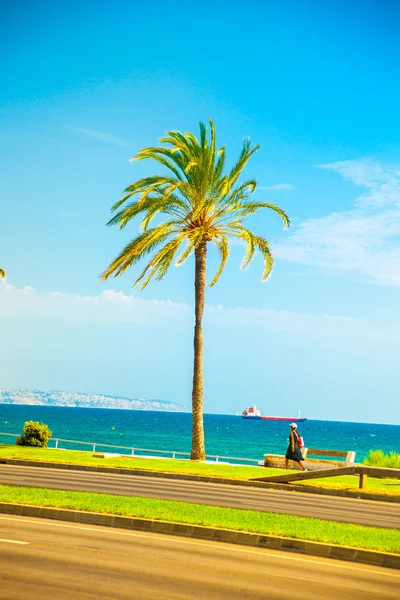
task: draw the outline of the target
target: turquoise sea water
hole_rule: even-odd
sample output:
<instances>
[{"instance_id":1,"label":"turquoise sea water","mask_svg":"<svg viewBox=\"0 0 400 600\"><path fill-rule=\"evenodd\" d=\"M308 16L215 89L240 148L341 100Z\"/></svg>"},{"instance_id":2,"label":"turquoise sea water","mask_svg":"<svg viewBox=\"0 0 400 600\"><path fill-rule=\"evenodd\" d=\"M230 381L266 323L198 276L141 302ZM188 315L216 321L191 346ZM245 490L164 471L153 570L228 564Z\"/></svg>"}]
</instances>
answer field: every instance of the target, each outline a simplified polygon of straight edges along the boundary
<instances>
[{"instance_id":1,"label":"turquoise sea water","mask_svg":"<svg viewBox=\"0 0 400 600\"><path fill-rule=\"evenodd\" d=\"M191 414L162 412L32 406L0 404L0 432L11 433L21 433L25 420L37 420L48 424L53 432L53 437L57 437L74 440L153 449L190 452L191 436ZM238 457L261 460L264 453L282 453L286 452L289 424L284 422L253 421L245 420L238 416L205 414L204 419L206 442L206 450L208 454ZM400 453L400 426L374 424L309 420L298 425L300 434L304 437L305 445L309 447L356 451L356 460L361 462L370 449L381 449L386 452L393 450ZM0 442L14 443L9 438L0 437Z\"/></svg>"}]
</instances>

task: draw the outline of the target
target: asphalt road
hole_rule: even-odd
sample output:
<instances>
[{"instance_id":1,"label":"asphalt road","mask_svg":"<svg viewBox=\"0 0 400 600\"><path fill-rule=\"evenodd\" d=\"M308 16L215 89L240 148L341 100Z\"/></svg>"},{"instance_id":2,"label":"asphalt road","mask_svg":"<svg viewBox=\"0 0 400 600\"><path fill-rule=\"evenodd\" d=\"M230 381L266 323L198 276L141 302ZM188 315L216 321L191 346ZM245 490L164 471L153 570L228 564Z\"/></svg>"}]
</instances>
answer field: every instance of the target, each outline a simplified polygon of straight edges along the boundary
<instances>
[{"instance_id":1,"label":"asphalt road","mask_svg":"<svg viewBox=\"0 0 400 600\"><path fill-rule=\"evenodd\" d=\"M237 546L132 532L28 518L2 515L0 519L0 600L64 600L186 600L190 599L225 600L334 600L399 599L400 573L392 570L311 557L305 557Z\"/></svg>"},{"instance_id":2,"label":"asphalt road","mask_svg":"<svg viewBox=\"0 0 400 600\"><path fill-rule=\"evenodd\" d=\"M300 493L296 492L244 487L228 485L150 477L66 470L12 465L0 465L0 483L8 485L30 486L69 490L77 490L184 501L204 504L314 517L381 527L400 528L400 504Z\"/></svg>"}]
</instances>

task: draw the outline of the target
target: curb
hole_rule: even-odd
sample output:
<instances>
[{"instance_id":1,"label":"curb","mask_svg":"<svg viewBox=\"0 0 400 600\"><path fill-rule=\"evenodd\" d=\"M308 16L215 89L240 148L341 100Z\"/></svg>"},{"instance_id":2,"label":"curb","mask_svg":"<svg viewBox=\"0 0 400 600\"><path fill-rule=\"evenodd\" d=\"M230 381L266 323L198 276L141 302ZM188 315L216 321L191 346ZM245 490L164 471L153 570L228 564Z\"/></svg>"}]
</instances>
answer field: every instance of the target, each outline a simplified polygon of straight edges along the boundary
<instances>
[{"instance_id":1,"label":"curb","mask_svg":"<svg viewBox=\"0 0 400 600\"><path fill-rule=\"evenodd\" d=\"M395 569L400 569L400 555L339 546L289 538L280 537L207 527L113 515L27 505L6 503L0 503L0 513L30 517L51 519L71 522L162 534L227 543L274 550L290 552L330 559L334 559Z\"/></svg>"},{"instance_id":2,"label":"curb","mask_svg":"<svg viewBox=\"0 0 400 600\"><path fill-rule=\"evenodd\" d=\"M312 494L353 498L385 502L400 503L400 496L394 496L373 494L366 492L312 487L312 486L307 487L298 485L261 482L202 476L142 470L142 469L127 469L115 467L90 466L67 463L56 463L41 461L33 461L16 459L0 458L0 464L5 464L35 467L96 472L114 473L119 474L150 477L191 481L196 481L226 485L232 485L289 491Z\"/></svg>"}]
</instances>

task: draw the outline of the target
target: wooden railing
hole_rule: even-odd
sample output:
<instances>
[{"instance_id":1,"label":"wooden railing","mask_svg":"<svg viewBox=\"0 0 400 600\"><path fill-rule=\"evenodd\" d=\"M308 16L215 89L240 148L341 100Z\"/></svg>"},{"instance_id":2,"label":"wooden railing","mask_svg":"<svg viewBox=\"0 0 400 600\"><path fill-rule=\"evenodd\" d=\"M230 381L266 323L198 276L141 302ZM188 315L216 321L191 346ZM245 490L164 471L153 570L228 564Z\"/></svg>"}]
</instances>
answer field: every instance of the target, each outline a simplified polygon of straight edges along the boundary
<instances>
[{"instance_id":1,"label":"wooden railing","mask_svg":"<svg viewBox=\"0 0 400 600\"><path fill-rule=\"evenodd\" d=\"M353 466L347 466L325 469L321 469L313 471L303 471L295 473L259 478L253 478L252 481L261 481L275 483L294 483L298 481L312 480L312 479L332 477L346 475L359 475L359 489L365 489L367 485L367 476L373 477L400 478L400 469L395 469L355 465Z\"/></svg>"}]
</instances>

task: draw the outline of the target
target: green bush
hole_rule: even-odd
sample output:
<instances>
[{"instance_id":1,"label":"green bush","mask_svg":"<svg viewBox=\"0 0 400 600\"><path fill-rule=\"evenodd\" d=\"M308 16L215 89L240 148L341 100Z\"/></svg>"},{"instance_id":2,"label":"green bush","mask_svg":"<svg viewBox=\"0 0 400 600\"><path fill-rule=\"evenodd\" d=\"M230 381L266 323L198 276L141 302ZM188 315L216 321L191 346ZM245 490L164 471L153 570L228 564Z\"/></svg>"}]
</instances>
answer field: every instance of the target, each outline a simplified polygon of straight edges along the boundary
<instances>
[{"instance_id":1,"label":"green bush","mask_svg":"<svg viewBox=\"0 0 400 600\"><path fill-rule=\"evenodd\" d=\"M381 450L370 450L369 454L364 460L364 464L371 466L389 468L395 468L400 469L400 455L393 451L387 454L386 454Z\"/></svg>"},{"instance_id":2,"label":"green bush","mask_svg":"<svg viewBox=\"0 0 400 600\"><path fill-rule=\"evenodd\" d=\"M52 435L52 432L49 428L47 424L45 424L33 421L27 421L24 425L23 430L23 434L17 438L16 445L26 446L47 447L48 441Z\"/></svg>"}]
</instances>

